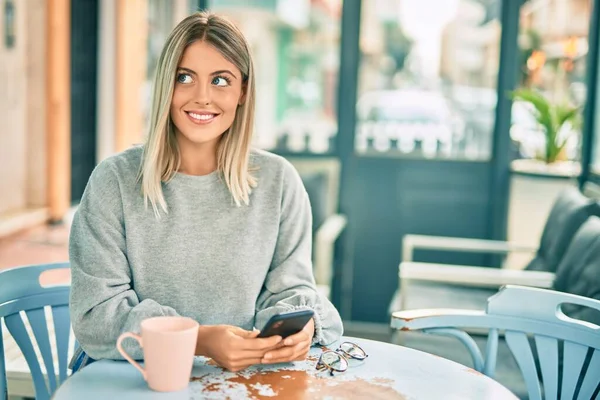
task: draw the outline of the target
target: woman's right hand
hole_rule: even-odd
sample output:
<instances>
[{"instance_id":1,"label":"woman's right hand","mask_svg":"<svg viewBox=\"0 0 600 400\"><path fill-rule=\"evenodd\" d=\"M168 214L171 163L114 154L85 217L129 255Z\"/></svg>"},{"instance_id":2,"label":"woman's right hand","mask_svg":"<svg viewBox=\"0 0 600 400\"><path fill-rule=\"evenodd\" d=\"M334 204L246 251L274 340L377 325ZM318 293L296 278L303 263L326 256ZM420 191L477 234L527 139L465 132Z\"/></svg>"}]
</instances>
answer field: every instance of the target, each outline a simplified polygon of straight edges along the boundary
<instances>
[{"instance_id":1,"label":"woman's right hand","mask_svg":"<svg viewBox=\"0 0 600 400\"><path fill-rule=\"evenodd\" d=\"M212 325L199 327L197 340L196 354L211 358L220 366L230 371L235 372L256 364L260 364L263 357L266 352L276 347L283 339L279 336L273 336L266 338L257 338L259 331L248 331L235 326L225 325Z\"/></svg>"}]
</instances>

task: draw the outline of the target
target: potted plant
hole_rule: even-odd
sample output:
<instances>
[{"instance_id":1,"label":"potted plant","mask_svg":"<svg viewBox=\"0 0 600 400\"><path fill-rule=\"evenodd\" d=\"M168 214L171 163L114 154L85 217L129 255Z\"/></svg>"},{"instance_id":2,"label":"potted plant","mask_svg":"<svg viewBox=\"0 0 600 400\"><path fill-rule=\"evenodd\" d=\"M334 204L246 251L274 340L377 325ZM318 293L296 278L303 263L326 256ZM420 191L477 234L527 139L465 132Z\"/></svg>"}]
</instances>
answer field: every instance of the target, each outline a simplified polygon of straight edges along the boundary
<instances>
[{"instance_id":1,"label":"potted plant","mask_svg":"<svg viewBox=\"0 0 600 400\"><path fill-rule=\"evenodd\" d=\"M533 105L533 115L540 129L543 133L545 137L545 148L539 152L536 158L541 160L548 164L566 160L566 147L569 137L576 132L580 125L580 108L562 104L554 104L547 99L539 92L531 89L522 88L512 92L510 95L513 100L520 100Z\"/></svg>"},{"instance_id":2,"label":"potted plant","mask_svg":"<svg viewBox=\"0 0 600 400\"><path fill-rule=\"evenodd\" d=\"M529 142L530 146L527 150L531 158L517 159L511 163L508 227L507 236L508 240L527 245L536 246L539 242L547 216L557 195L567 187L571 187L577 184L576 178L580 173L580 162L568 160L566 148L568 140L578 131L580 124L580 115L579 108L553 102L549 100L538 91L527 88L521 88L509 93L510 98L529 107L518 107L519 115L513 106L513 121L519 120L518 140ZM524 265L530 259L528 254L514 253L507 257L507 266L516 265Z\"/></svg>"}]
</instances>

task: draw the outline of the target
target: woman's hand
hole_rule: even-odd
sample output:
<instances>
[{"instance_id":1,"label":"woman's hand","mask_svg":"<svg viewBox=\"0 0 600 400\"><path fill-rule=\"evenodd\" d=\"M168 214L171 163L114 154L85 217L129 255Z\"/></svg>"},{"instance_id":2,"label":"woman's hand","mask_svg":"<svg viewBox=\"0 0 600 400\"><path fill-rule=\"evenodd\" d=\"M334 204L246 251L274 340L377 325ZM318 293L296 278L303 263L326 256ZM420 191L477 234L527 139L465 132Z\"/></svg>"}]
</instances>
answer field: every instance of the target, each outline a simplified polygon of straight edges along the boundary
<instances>
[{"instance_id":1,"label":"woman's hand","mask_svg":"<svg viewBox=\"0 0 600 400\"><path fill-rule=\"evenodd\" d=\"M260 364L262 359L267 351L276 347L281 341L281 336L274 336L267 338L257 338L259 331L247 331L238 327L226 325L216 325L212 326L201 326L199 329L196 350L195 354L212 358L218 365L230 371L235 372L243 369L255 364Z\"/></svg>"},{"instance_id":2,"label":"woman's hand","mask_svg":"<svg viewBox=\"0 0 600 400\"><path fill-rule=\"evenodd\" d=\"M311 319L300 332L297 333L286 338L277 349L267 351L261 361L264 364L270 364L305 360L310 349L315 330L314 319Z\"/></svg>"}]
</instances>

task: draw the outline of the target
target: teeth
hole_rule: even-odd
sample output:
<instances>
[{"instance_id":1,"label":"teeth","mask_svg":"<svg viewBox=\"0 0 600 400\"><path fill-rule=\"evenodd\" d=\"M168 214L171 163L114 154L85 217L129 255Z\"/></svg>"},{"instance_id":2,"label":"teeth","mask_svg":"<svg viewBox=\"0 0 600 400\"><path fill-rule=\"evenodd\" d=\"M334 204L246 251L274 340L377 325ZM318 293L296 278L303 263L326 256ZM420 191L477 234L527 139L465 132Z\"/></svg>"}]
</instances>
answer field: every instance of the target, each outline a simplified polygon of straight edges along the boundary
<instances>
[{"instance_id":1,"label":"teeth","mask_svg":"<svg viewBox=\"0 0 600 400\"><path fill-rule=\"evenodd\" d=\"M188 113L192 118L200 120L209 120L213 118L214 118L214 114L203 114L191 113L192 112Z\"/></svg>"}]
</instances>

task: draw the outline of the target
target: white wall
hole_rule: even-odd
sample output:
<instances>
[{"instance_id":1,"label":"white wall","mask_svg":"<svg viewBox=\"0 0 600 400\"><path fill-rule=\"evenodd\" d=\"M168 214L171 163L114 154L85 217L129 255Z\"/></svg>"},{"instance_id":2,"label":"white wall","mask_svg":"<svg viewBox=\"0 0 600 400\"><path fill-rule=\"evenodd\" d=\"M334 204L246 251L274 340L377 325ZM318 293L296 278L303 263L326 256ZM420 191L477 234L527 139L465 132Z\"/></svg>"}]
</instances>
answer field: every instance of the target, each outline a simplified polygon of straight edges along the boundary
<instances>
[{"instance_id":1,"label":"white wall","mask_svg":"<svg viewBox=\"0 0 600 400\"><path fill-rule=\"evenodd\" d=\"M2 34L0 44L0 213L22 209L27 205L26 177L27 165L26 161L27 127L26 121L27 77L26 61L27 41L26 14L28 11L27 2L14 1L16 34L14 47L10 49L6 48L4 40L4 19L0 17L0 30ZM0 0L0 11L4 12L4 1Z\"/></svg>"},{"instance_id":2,"label":"white wall","mask_svg":"<svg viewBox=\"0 0 600 400\"><path fill-rule=\"evenodd\" d=\"M44 39L46 35L46 14L47 0L27 0L27 24L26 84L27 88L26 121L27 138L26 151L27 162L26 183L26 194L28 207L45 207L47 203L47 179L46 175L47 167L46 156L47 152L46 131L46 43Z\"/></svg>"},{"instance_id":3,"label":"white wall","mask_svg":"<svg viewBox=\"0 0 600 400\"><path fill-rule=\"evenodd\" d=\"M512 175L511 182L509 203L508 236L509 241L537 248L539 245L543 229L552 206L556 198L561 191L568 187L576 186L577 182L573 179L546 178ZM523 269L531 259L532 255L515 253L508 256L505 264L505 268L516 269Z\"/></svg>"}]
</instances>

